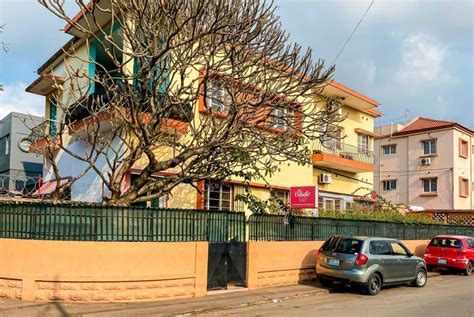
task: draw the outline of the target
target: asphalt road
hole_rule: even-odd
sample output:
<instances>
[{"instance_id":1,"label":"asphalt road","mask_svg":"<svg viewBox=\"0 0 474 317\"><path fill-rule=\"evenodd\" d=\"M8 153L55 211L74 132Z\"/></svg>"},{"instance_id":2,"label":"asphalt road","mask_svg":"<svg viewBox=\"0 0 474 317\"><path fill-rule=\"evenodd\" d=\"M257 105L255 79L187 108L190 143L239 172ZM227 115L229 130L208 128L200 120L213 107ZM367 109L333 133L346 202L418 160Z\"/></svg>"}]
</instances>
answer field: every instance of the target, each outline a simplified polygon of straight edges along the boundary
<instances>
[{"instance_id":1,"label":"asphalt road","mask_svg":"<svg viewBox=\"0 0 474 317\"><path fill-rule=\"evenodd\" d=\"M332 290L330 294L302 298L278 303L274 303L231 310L216 312L199 316L314 316L323 316L327 317L342 316L361 316L365 317L372 316L428 316L432 317L439 316L474 316L474 276L468 277L457 275L443 275L436 277L430 278L427 285L423 288L417 288L409 286L400 286L385 288L376 296L366 296L349 289L339 290Z\"/></svg>"}]
</instances>

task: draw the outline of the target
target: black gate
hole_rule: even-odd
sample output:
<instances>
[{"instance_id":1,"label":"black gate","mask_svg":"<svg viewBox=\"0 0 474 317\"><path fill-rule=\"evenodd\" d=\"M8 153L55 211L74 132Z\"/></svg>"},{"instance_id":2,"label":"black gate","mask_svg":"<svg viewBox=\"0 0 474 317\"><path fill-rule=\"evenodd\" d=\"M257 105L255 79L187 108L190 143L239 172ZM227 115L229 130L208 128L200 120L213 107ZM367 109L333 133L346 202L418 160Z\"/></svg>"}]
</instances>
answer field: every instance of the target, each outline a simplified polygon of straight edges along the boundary
<instances>
[{"instance_id":1,"label":"black gate","mask_svg":"<svg viewBox=\"0 0 474 317\"><path fill-rule=\"evenodd\" d=\"M208 282L207 286L208 290L223 289L227 289L229 285L232 286L246 286L246 242L215 242L209 244L208 273Z\"/></svg>"},{"instance_id":2,"label":"black gate","mask_svg":"<svg viewBox=\"0 0 474 317\"><path fill-rule=\"evenodd\" d=\"M232 212L221 212L217 213L213 213L208 224L208 231L210 234L208 238L209 243L208 268L208 282L207 286L208 290L221 289L226 289L230 286L246 286L246 218L244 213Z\"/></svg>"}]
</instances>

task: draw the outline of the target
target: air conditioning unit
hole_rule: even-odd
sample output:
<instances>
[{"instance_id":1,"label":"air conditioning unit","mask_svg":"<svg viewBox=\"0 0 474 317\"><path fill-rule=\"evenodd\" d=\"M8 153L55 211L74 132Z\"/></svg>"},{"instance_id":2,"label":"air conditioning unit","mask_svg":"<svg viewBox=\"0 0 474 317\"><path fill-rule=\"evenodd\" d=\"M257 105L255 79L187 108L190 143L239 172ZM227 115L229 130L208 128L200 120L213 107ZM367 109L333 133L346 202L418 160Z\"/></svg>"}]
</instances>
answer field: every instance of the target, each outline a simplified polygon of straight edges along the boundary
<instances>
[{"instance_id":1,"label":"air conditioning unit","mask_svg":"<svg viewBox=\"0 0 474 317\"><path fill-rule=\"evenodd\" d=\"M332 175L330 174L320 174L319 177L319 183L322 184L330 184L332 181Z\"/></svg>"},{"instance_id":2,"label":"air conditioning unit","mask_svg":"<svg viewBox=\"0 0 474 317\"><path fill-rule=\"evenodd\" d=\"M432 159L430 158L421 158L420 160L420 164L423 165L431 165L432 161Z\"/></svg>"}]
</instances>

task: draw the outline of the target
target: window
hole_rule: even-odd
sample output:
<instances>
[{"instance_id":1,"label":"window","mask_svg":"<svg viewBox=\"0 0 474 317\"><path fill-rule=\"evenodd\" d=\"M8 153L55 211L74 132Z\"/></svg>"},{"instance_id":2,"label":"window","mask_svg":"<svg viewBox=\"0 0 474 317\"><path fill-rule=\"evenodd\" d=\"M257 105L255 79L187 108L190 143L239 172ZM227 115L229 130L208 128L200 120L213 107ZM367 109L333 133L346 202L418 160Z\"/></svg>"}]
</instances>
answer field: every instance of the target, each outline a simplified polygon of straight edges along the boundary
<instances>
[{"instance_id":1,"label":"window","mask_svg":"<svg viewBox=\"0 0 474 317\"><path fill-rule=\"evenodd\" d=\"M320 209L329 210L342 210L343 204L343 203L342 199L325 197L319 197L318 200L318 206Z\"/></svg>"},{"instance_id":2,"label":"window","mask_svg":"<svg viewBox=\"0 0 474 317\"><path fill-rule=\"evenodd\" d=\"M294 110L289 108L276 108L274 109L273 109L270 115L271 120L272 124L272 128L283 130L288 130L288 129L292 124L294 116Z\"/></svg>"},{"instance_id":3,"label":"window","mask_svg":"<svg viewBox=\"0 0 474 317\"><path fill-rule=\"evenodd\" d=\"M9 137L8 134L5 138L5 155L9 155L10 151Z\"/></svg>"},{"instance_id":4,"label":"window","mask_svg":"<svg viewBox=\"0 0 474 317\"><path fill-rule=\"evenodd\" d=\"M468 145L469 147L468 141L464 140L460 138L459 141L459 156L463 158L468 158L469 156L468 149Z\"/></svg>"},{"instance_id":5,"label":"window","mask_svg":"<svg viewBox=\"0 0 474 317\"><path fill-rule=\"evenodd\" d=\"M392 251L392 255L408 256L408 253L405 247L403 247L400 243L396 242L390 242L390 244Z\"/></svg>"},{"instance_id":6,"label":"window","mask_svg":"<svg viewBox=\"0 0 474 317\"><path fill-rule=\"evenodd\" d=\"M205 194L205 208L209 210L231 210L232 194L232 190L231 186L226 184L212 183L206 183Z\"/></svg>"},{"instance_id":7,"label":"window","mask_svg":"<svg viewBox=\"0 0 474 317\"><path fill-rule=\"evenodd\" d=\"M469 195L469 179L464 178L460 177L459 180L459 196L462 197L468 197Z\"/></svg>"},{"instance_id":8,"label":"window","mask_svg":"<svg viewBox=\"0 0 474 317\"><path fill-rule=\"evenodd\" d=\"M391 250L389 245L388 242L384 241L371 241L369 247L369 252L374 255L389 255L391 254Z\"/></svg>"},{"instance_id":9,"label":"window","mask_svg":"<svg viewBox=\"0 0 474 317\"><path fill-rule=\"evenodd\" d=\"M423 149L423 153L426 155L435 154L437 153L437 140L435 139L431 140L427 140L422 142Z\"/></svg>"},{"instance_id":10,"label":"window","mask_svg":"<svg viewBox=\"0 0 474 317\"><path fill-rule=\"evenodd\" d=\"M383 151L384 155L396 154L396 145L386 145L388 146L383 146Z\"/></svg>"},{"instance_id":11,"label":"window","mask_svg":"<svg viewBox=\"0 0 474 317\"><path fill-rule=\"evenodd\" d=\"M229 95L226 89L220 84L216 83L208 84L207 99L207 108L212 111L220 113L223 113L227 111L229 107Z\"/></svg>"},{"instance_id":12,"label":"window","mask_svg":"<svg viewBox=\"0 0 474 317\"><path fill-rule=\"evenodd\" d=\"M325 133L324 134L321 138L322 145L329 148L334 149L341 149L342 147L342 140L344 136L342 128L335 125L325 124L324 123L321 127L321 133Z\"/></svg>"},{"instance_id":13,"label":"window","mask_svg":"<svg viewBox=\"0 0 474 317\"><path fill-rule=\"evenodd\" d=\"M56 101L54 100L50 100L49 123L49 134L51 137L55 137L56 135L56 124L57 110Z\"/></svg>"},{"instance_id":14,"label":"window","mask_svg":"<svg viewBox=\"0 0 474 317\"><path fill-rule=\"evenodd\" d=\"M321 248L322 251L327 252L335 252L339 253L352 254L359 253L361 249L363 242L364 241L352 238L343 238L335 236L326 241Z\"/></svg>"},{"instance_id":15,"label":"window","mask_svg":"<svg viewBox=\"0 0 474 317\"><path fill-rule=\"evenodd\" d=\"M474 240L472 239L467 239L466 241L468 245L470 248L474 248Z\"/></svg>"},{"instance_id":16,"label":"window","mask_svg":"<svg viewBox=\"0 0 474 317\"><path fill-rule=\"evenodd\" d=\"M437 191L437 179L435 178L432 178L428 179L424 179L422 180L423 186L423 192L426 193L436 193Z\"/></svg>"},{"instance_id":17,"label":"window","mask_svg":"<svg viewBox=\"0 0 474 317\"><path fill-rule=\"evenodd\" d=\"M368 135L360 134L358 136L358 148L360 153L367 153L369 150L369 137Z\"/></svg>"},{"instance_id":18,"label":"window","mask_svg":"<svg viewBox=\"0 0 474 317\"><path fill-rule=\"evenodd\" d=\"M383 181L383 190L386 191L394 190L396 189L397 181L395 180L386 180L388 181Z\"/></svg>"},{"instance_id":19,"label":"window","mask_svg":"<svg viewBox=\"0 0 474 317\"><path fill-rule=\"evenodd\" d=\"M351 202L345 202L345 208L347 209L351 209L353 207L353 203Z\"/></svg>"},{"instance_id":20,"label":"window","mask_svg":"<svg viewBox=\"0 0 474 317\"><path fill-rule=\"evenodd\" d=\"M281 207L289 204L289 191L283 190L273 190L271 194L271 202L272 206L277 207Z\"/></svg>"},{"instance_id":21,"label":"window","mask_svg":"<svg viewBox=\"0 0 474 317\"><path fill-rule=\"evenodd\" d=\"M450 238L436 238L432 239L429 245L430 246L434 247L451 248L462 248L462 244L461 240Z\"/></svg>"}]
</instances>

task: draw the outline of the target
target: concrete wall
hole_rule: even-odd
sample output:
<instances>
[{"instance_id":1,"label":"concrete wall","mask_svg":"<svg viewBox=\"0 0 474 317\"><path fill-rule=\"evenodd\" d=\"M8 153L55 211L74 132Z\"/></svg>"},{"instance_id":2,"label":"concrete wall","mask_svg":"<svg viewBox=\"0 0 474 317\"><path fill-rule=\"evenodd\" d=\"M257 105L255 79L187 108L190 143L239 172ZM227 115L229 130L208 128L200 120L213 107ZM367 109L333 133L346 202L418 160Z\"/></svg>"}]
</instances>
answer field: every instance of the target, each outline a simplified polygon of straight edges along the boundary
<instances>
[{"instance_id":1,"label":"concrete wall","mask_svg":"<svg viewBox=\"0 0 474 317\"><path fill-rule=\"evenodd\" d=\"M31 240L0 239L0 297L15 298L25 300L94 301L127 301L156 300L206 295L207 277L208 244L204 242L148 243L47 241Z\"/></svg>"},{"instance_id":2,"label":"concrete wall","mask_svg":"<svg viewBox=\"0 0 474 317\"><path fill-rule=\"evenodd\" d=\"M312 280L316 278L315 263L317 250L321 247L324 241L303 241L299 242L294 241L290 242L248 242L247 255L247 285L249 289L260 288L281 285L290 285ZM402 242L416 255L422 257L429 240L407 240Z\"/></svg>"}]
</instances>

